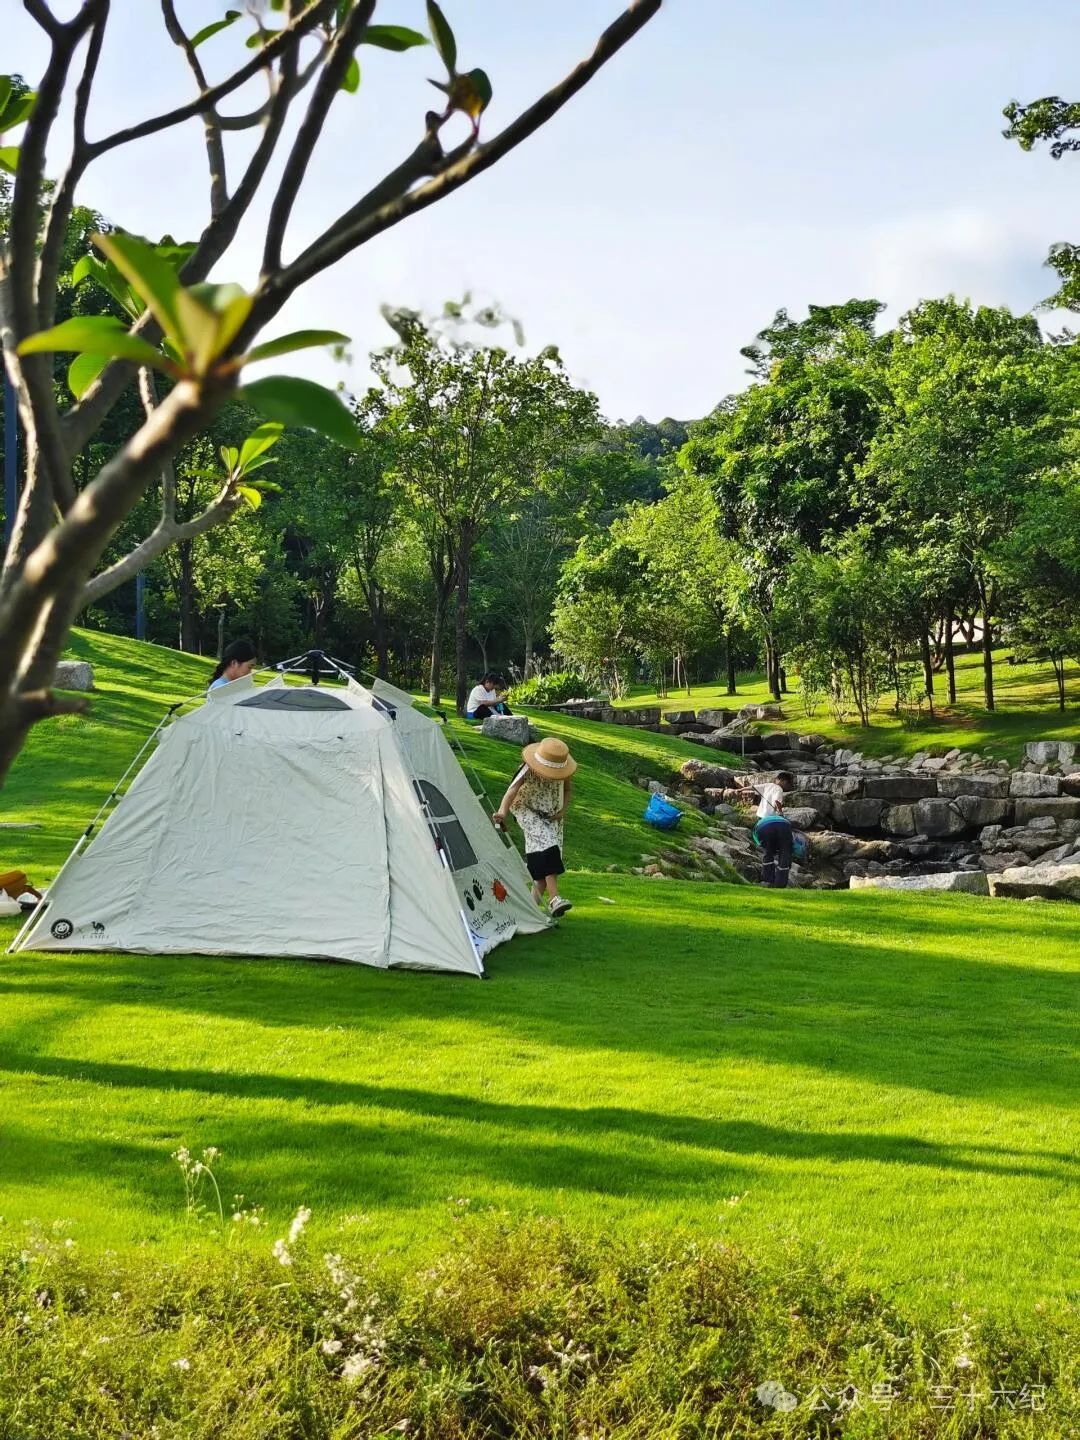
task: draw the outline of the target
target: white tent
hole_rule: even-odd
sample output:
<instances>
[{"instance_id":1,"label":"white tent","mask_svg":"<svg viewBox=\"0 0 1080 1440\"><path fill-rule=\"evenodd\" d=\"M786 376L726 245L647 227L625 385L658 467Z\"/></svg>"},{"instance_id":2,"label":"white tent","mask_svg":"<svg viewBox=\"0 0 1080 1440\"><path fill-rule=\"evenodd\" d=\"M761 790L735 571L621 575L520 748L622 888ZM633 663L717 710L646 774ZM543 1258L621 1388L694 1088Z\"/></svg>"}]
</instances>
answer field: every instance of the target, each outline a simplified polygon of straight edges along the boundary
<instances>
[{"instance_id":1,"label":"white tent","mask_svg":"<svg viewBox=\"0 0 1080 1440\"><path fill-rule=\"evenodd\" d=\"M538 932L550 924L531 899L529 878L521 858L496 832L436 721L416 711L408 695L389 686L286 686L279 678L260 688L246 678L214 690L205 704L168 725L152 755L89 846L74 851L12 949L324 957L381 967L400 966L483 975L483 956L513 934Z\"/></svg>"}]
</instances>

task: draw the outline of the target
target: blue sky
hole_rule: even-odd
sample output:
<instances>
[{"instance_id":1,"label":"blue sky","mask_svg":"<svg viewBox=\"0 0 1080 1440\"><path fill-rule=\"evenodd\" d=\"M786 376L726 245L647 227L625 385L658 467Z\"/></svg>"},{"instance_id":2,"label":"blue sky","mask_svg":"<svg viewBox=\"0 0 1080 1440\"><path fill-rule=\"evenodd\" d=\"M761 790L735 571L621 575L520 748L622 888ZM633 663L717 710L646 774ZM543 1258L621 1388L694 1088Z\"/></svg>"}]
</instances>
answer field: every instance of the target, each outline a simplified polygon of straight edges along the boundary
<instances>
[{"instance_id":1,"label":"blue sky","mask_svg":"<svg viewBox=\"0 0 1080 1440\"><path fill-rule=\"evenodd\" d=\"M368 382L365 353L390 338L377 312L381 301L432 309L469 288L522 319L530 349L556 342L575 378L595 389L609 417L697 417L746 380L739 351L777 310L872 295L888 303L887 320L921 297L949 292L1025 310L1053 288L1042 261L1050 241L1080 238L1080 195L1071 163L1023 153L1000 136L1005 101L1075 91L1080 18L1073 0L1048 0L1025 11L1012 0L770 0L666 0L661 13L548 127L463 191L380 237L304 290L274 328L331 324L354 337L352 365L298 358L290 367L361 390ZM431 50L396 56L365 50L361 91L340 98L309 176L289 248L298 248L406 152L434 95L424 77L440 73ZM444 0L464 66L483 65L496 90L484 127L491 134L578 60L620 8L619 0ZM199 127L194 124L105 160L87 176L80 198L135 232L195 236L205 216L205 164ZM91 132L100 134L187 98L187 76L178 53L164 40L153 0L116 0ZM4 65L36 78L45 56L36 29L14 0L4 0ZM214 276L250 284L257 272L260 211ZM235 30L214 39L201 52L215 75L224 75L242 50ZM423 0L381 0L377 18L423 27ZM226 0L177 0L189 31L224 12ZM55 0L58 14L73 13L74 0Z\"/></svg>"}]
</instances>

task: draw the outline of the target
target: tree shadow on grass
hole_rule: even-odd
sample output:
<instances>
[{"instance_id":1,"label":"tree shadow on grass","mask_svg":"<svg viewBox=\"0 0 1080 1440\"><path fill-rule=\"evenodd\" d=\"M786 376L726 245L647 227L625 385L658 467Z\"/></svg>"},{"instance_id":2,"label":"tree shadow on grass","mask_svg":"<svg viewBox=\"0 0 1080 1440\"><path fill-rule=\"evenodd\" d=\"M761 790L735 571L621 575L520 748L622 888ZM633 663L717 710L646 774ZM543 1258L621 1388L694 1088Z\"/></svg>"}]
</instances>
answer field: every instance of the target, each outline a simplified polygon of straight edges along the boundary
<instances>
[{"instance_id":1,"label":"tree shadow on grass","mask_svg":"<svg viewBox=\"0 0 1080 1440\"><path fill-rule=\"evenodd\" d=\"M813 1166L863 1164L920 1168L941 1174L1048 1181L1063 1185L1078 1177L1076 1155L978 1144L930 1142L899 1133L799 1130L742 1120L709 1119L622 1107L567 1107L496 1102L410 1089L297 1077L179 1069L6 1055L3 1068L36 1078L100 1087L95 1113L107 1113L107 1091L169 1093L173 1121L179 1094L191 1094L193 1122L228 1155L230 1164L274 1187L283 1185L300 1200L324 1195L336 1207L362 1196L363 1203L420 1207L445 1199L448 1186L501 1185L541 1194L569 1192L663 1202L700 1190L715 1197L752 1182L763 1163L777 1160ZM0 1181L6 1185L51 1185L57 1174L96 1175L159 1204L176 1194L176 1178L166 1160L173 1143L192 1139L186 1126L173 1138L153 1123L161 1141L102 1138L60 1139L26 1124L0 1127ZM128 1130L138 1130L142 1115L130 1116Z\"/></svg>"}]
</instances>

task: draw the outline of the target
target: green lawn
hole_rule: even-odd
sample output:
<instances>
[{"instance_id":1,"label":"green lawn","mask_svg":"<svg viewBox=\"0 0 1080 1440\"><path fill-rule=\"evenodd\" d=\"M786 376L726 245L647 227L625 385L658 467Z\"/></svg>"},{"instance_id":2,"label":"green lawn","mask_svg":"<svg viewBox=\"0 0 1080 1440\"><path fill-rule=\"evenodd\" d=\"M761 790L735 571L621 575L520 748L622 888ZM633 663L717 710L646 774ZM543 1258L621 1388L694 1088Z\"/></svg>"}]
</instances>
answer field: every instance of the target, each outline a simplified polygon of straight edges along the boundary
<instances>
[{"instance_id":1,"label":"green lawn","mask_svg":"<svg viewBox=\"0 0 1080 1440\"><path fill-rule=\"evenodd\" d=\"M856 892L767 894L748 887L645 881L601 872L655 845L627 776L661 770L692 748L660 736L552 719L584 764L569 833L575 910L555 933L513 942L491 956L489 982L300 962L102 955L5 956L0 963L0 1058L5 1106L0 1128L0 1213L8 1221L69 1219L81 1244L177 1253L196 1242L171 1151L217 1145L222 1191L262 1206L272 1235L299 1204L312 1206L315 1243L345 1234L358 1246L410 1257L444 1245L462 1208L561 1215L592 1230L727 1235L759 1250L796 1234L916 1309L947 1301L1004 1312L1073 1299L1080 1228L1076 1078L1080 909ZM45 830L0 832L1 861L49 874L165 703L197 688L207 664L113 638L81 635L76 646L100 667L95 717L38 729L13 775L3 818L42 817ZM470 731L465 740L492 792L513 773L513 752ZM245 1244L265 1245L267 1231L245 1231Z\"/></svg>"},{"instance_id":2,"label":"green lawn","mask_svg":"<svg viewBox=\"0 0 1080 1440\"><path fill-rule=\"evenodd\" d=\"M1054 738L1080 740L1080 665L1069 665L1066 676L1067 711L1060 712L1053 672L1048 662L1006 663L1010 651L1001 650L996 653L995 678L996 711L989 713L983 707L981 655L966 652L956 656L957 706L944 705L948 685L943 674L937 678L936 717L926 714L915 728L904 728L886 696L874 712L869 730L849 719L839 724L823 703L808 717L799 698L797 677L791 677L792 693L783 699L785 722L801 731L811 730L870 755L909 755L932 746L990 751L996 758L1019 762L1025 741ZM737 698L727 695L725 681L692 686L691 694L674 691L661 701L648 686L636 686L617 706L623 708L659 703L664 710L713 707L736 708L744 704L773 701L762 674L740 675Z\"/></svg>"}]
</instances>

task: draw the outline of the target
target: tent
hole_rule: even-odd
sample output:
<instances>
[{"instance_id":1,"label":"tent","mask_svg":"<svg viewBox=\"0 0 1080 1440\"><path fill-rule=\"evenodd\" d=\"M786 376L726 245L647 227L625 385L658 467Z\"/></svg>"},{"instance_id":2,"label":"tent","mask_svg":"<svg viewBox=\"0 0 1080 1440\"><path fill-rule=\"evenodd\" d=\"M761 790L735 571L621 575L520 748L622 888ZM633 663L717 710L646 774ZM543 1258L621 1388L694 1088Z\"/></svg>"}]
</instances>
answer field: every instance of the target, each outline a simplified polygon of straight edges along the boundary
<instances>
[{"instance_id":1,"label":"tent","mask_svg":"<svg viewBox=\"0 0 1080 1440\"><path fill-rule=\"evenodd\" d=\"M494 828L436 721L418 711L407 694L379 682L370 691L351 679L344 688L286 685L280 677L260 687L247 677L213 690L203 705L169 723L151 756L90 844L78 844L12 949L322 957L386 968L406 967L484 975L483 956L514 934L542 931L551 924L531 899L529 877L520 856Z\"/></svg>"}]
</instances>

